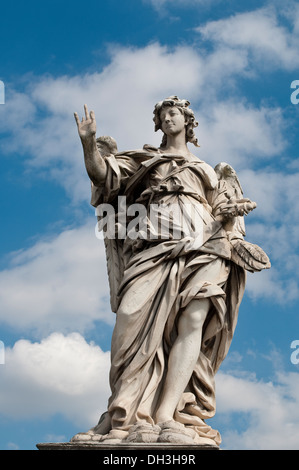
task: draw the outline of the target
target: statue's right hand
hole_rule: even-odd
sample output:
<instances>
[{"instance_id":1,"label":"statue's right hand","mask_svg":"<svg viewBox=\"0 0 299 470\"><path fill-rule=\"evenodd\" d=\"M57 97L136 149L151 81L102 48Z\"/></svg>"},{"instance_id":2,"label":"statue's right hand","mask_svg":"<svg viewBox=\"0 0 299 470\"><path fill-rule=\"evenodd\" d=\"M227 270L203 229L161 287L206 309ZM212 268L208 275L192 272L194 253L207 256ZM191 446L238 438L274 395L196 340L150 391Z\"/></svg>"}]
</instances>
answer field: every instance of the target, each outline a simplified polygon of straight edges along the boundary
<instances>
[{"instance_id":1,"label":"statue's right hand","mask_svg":"<svg viewBox=\"0 0 299 470\"><path fill-rule=\"evenodd\" d=\"M87 106L85 103L84 107L85 113L85 117L82 117L82 118L81 122L78 115L76 112L74 114L75 120L77 124L78 130L79 135L82 140L88 139L90 137L96 134L96 122L95 115L93 111L88 112Z\"/></svg>"}]
</instances>

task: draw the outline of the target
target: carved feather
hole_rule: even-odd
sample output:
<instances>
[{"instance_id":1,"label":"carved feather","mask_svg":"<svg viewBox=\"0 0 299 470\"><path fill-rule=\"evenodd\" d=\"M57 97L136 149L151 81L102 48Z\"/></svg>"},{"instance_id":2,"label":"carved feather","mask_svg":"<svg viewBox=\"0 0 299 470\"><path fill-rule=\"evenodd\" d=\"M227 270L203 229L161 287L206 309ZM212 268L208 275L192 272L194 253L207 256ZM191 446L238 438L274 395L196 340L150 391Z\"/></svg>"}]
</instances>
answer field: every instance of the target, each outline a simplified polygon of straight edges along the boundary
<instances>
[{"instance_id":1,"label":"carved feather","mask_svg":"<svg viewBox=\"0 0 299 470\"><path fill-rule=\"evenodd\" d=\"M270 269L271 265L270 261L266 253L257 245L253 244L241 239L231 240L232 249L231 260L248 271L253 272L261 271L263 269Z\"/></svg>"}]
</instances>

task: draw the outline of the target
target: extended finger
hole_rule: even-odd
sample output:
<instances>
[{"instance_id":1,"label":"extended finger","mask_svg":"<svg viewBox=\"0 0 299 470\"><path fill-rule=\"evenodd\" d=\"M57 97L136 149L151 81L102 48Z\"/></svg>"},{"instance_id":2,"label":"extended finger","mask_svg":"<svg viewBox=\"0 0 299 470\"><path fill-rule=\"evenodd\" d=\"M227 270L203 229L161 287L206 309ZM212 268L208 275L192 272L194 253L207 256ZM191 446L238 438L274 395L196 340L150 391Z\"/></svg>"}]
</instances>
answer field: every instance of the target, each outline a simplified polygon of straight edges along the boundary
<instances>
[{"instance_id":1,"label":"extended finger","mask_svg":"<svg viewBox=\"0 0 299 470\"><path fill-rule=\"evenodd\" d=\"M84 107L86 119L89 119L89 114L88 109L86 104L85 103Z\"/></svg>"},{"instance_id":2,"label":"extended finger","mask_svg":"<svg viewBox=\"0 0 299 470\"><path fill-rule=\"evenodd\" d=\"M90 113L90 117L92 121L95 121L95 114L93 110L91 110Z\"/></svg>"},{"instance_id":3,"label":"extended finger","mask_svg":"<svg viewBox=\"0 0 299 470\"><path fill-rule=\"evenodd\" d=\"M80 123L80 120L78 115L76 111L74 114L74 116L76 121L77 127Z\"/></svg>"}]
</instances>

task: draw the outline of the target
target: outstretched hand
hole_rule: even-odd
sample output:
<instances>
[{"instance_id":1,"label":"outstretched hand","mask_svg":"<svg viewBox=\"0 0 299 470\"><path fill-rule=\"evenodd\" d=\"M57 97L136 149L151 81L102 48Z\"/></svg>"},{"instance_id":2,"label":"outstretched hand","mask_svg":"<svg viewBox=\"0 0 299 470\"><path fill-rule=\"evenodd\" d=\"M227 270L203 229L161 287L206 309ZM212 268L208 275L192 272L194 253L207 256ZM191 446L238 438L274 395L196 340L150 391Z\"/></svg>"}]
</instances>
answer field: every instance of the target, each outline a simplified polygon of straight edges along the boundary
<instances>
[{"instance_id":1,"label":"outstretched hand","mask_svg":"<svg viewBox=\"0 0 299 470\"><path fill-rule=\"evenodd\" d=\"M85 115L85 119L83 116L81 122L78 115L75 111L74 116L77 124L78 130L79 135L82 140L87 139L92 136L96 134L96 121L94 112L92 111L89 112L86 104L84 105Z\"/></svg>"}]
</instances>

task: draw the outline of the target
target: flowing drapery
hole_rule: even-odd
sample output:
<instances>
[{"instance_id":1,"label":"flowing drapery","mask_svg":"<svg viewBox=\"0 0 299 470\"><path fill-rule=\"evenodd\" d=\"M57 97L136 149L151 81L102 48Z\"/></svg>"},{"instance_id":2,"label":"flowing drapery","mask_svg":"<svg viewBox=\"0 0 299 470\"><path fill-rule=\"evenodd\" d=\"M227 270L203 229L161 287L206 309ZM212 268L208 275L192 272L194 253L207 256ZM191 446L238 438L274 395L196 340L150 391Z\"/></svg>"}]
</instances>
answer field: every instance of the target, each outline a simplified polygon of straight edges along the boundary
<instances>
[{"instance_id":1,"label":"flowing drapery","mask_svg":"<svg viewBox=\"0 0 299 470\"><path fill-rule=\"evenodd\" d=\"M176 338L178 320L184 308L194 299L210 298L212 306L204 324L199 357L191 378L178 404L174 419L194 429L199 437L209 437L219 444L221 439L219 433L206 424L205 419L210 418L215 414L215 374L228 351L236 325L239 307L245 287L245 271L230 261L230 245L221 223L214 216L215 209L225 197L225 188L219 184L216 174L210 166L193 156L186 158L176 155L166 154L157 149L146 148L142 150L111 155L105 158L107 168L106 183L100 188L92 187L92 204L96 206L103 202L113 204L116 209L118 196L126 196L126 206L137 202L143 204L146 209L146 219L138 227L139 235L133 239L129 232L122 239L106 240L108 252L110 243L117 254L117 266L109 266L111 279L117 275L119 282L110 284L116 320L112 341L110 378L111 394L108 405L110 428L128 430L135 423L143 420L154 424L156 411L167 371L169 353ZM115 222L120 230L120 220L116 218Z\"/></svg>"}]
</instances>

